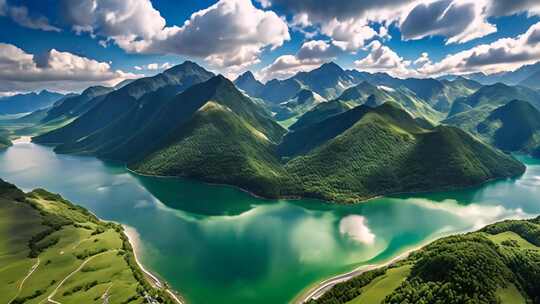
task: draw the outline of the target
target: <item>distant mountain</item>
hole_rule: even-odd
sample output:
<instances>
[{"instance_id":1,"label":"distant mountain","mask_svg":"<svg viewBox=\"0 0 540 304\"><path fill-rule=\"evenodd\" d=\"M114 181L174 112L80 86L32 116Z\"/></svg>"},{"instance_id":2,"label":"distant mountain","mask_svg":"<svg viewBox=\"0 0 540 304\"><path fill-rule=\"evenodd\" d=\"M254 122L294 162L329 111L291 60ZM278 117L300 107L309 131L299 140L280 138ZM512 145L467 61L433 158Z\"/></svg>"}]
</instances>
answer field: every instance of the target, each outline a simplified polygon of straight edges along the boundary
<instances>
[{"instance_id":1,"label":"distant mountain","mask_svg":"<svg viewBox=\"0 0 540 304\"><path fill-rule=\"evenodd\" d=\"M489 111L484 107L471 110L460 115L453 116L442 123L449 124L460 127L481 138L487 142L503 150L513 152L534 153L540 146L540 111L528 102L519 100L513 100L493 110Z\"/></svg>"},{"instance_id":2,"label":"distant mountain","mask_svg":"<svg viewBox=\"0 0 540 304\"><path fill-rule=\"evenodd\" d=\"M278 121L284 120L293 117L300 115L310 110L314 107L318 105L327 101L325 98L314 92L306 89L301 89L295 96L289 100L280 104L279 107L273 107L272 109L276 112L275 117Z\"/></svg>"},{"instance_id":3,"label":"distant mountain","mask_svg":"<svg viewBox=\"0 0 540 304\"><path fill-rule=\"evenodd\" d=\"M63 97L65 96L62 94L46 91L48 90L44 90L38 93L19 94L13 96L0 98L0 115L8 114L27 113L35 111L39 109L47 108Z\"/></svg>"},{"instance_id":4,"label":"distant mountain","mask_svg":"<svg viewBox=\"0 0 540 304\"><path fill-rule=\"evenodd\" d=\"M123 121L134 121L139 118L151 117L153 113L159 109L162 103L195 84L205 81L213 77L212 73L192 62L187 61L181 64L152 77L138 79L117 90L108 94L83 115L64 127L36 137L32 140L37 142L58 144L71 143L98 131L115 126L118 132L121 130L127 134L140 127L140 125L124 124ZM78 144L83 146L83 141Z\"/></svg>"},{"instance_id":5,"label":"distant mountain","mask_svg":"<svg viewBox=\"0 0 540 304\"><path fill-rule=\"evenodd\" d=\"M274 79L269 81L264 85L254 79L253 75L249 72L242 75L235 81L236 86L243 90L253 97L260 98L269 102L278 104L293 99L298 92L304 89L310 90L326 99L330 99L338 97L345 89L358 83L360 79L357 79L349 73L334 63L327 63L322 65L318 68L308 72L300 72L290 78L283 80Z\"/></svg>"},{"instance_id":6,"label":"distant mountain","mask_svg":"<svg viewBox=\"0 0 540 304\"><path fill-rule=\"evenodd\" d=\"M254 97L259 96L260 92L263 90L264 86L260 81L256 80L252 72L248 71L238 77L234 82L235 85L249 95Z\"/></svg>"},{"instance_id":7,"label":"distant mountain","mask_svg":"<svg viewBox=\"0 0 540 304\"><path fill-rule=\"evenodd\" d=\"M503 83L507 85L516 85L521 84L526 85L522 82L524 82L534 74L540 73L540 62L530 65L526 65L514 71L497 73L493 74L475 73L462 76L464 77L476 81L484 85L491 85L497 83Z\"/></svg>"},{"instance_id":8,"label":"distant mountain","mask_svg":"<svg viewBox=\"0 0 540 304\"><path fill-rule=\"evenodd\" d=\"M418 97L414 92L407 88L402 86L397 88L391 88L383 85L375 86L365 81L356 86L348 89L336 100L355 105L369 104L372 107L381 105L387 102L393 102L401 105L406 110L416 117L422 117L434 122L441 120L444 116L444 114L432 108L430 104L423 99Z\"/></svg>"},{"instance_id":9,"label":"distant mountain","mask_svg":"<svg viewBox=\"0 0 540 304\"><path fill-rule=\"evenodd\" d=\"M499 108L491 112L487 119L480 123L477 127L477 132L485 137L492 138L491 142L497 147L506 151L515 151L530 152L540 146L540 111L527 102L518 100L514 100Z\"/></svg>"},{"instance_id":10,"label":"distant mountain","mask_svg":"<svg viewBox=\"0 0 540 304\"><path fill-rule=\"evenodd\" d=\"M307 196L340 201L357 200L390 193L443 189L476 184L490 179L518 175L524 173L524 166L511 157L476 140L471 136L457 128L440 126L432 129L426 129L396 104L387 103L375 109L365 106L361 106L298 130L287 134L279 148L280 154L292 158L286 165L287 171L296 178Z\"/></svg>"},{"instance_id":11,"label":"distant mountain","mask_svg":"<svg viewBox=\"0 0 540 304\"><path fill-rule=\"evenodd\" d=\"M295 130L300 129L312 124L317 123L326 119L331 116L345 112L353 108L355 106L338 100L330 101L331 102L322 103L318 105L298 118L296 122L289 127L290 130Z\"/></svg>"},{"instance_id":12,"label":"distant mountain","mask_svg":"<svg viewBox=\"0 0 540 304\"><path fill-rule=\"evenodd\" d=\"M112 88L100 86L95 86L85 89L80 95L64 98L58 101L47 111L47 115L41 120L44 122L48 122L61 117L76 117L86 112L99 102L101 99L95 97L101 97L115 90Z\"/></svg>"},{"instance_id":13,"label":"distant mountain","mask_svg":"<svg viewBox=\"0 0 540 304\"><path fill-rule=\"evenodd\" d=\"M485 86L466 98L462 98L455 101L449 113L448 117L440 123L457 126L473 134L477 133L477 128L478 124L487 118L493 110L508 103L513 100L521 100L529 102L538 109L540 109L540 92L528 88L516 86L510 86L501 83Z\"/></svg>"},{"instance_id":14,"label":"distant mountain","mask_svg":"<svg viewBox=\"0 0 540 304\"><path fill-rule=\"evenodd\" d=\"M539 71L532 74L520 82L519 85L520 85L535 89L540 89L540 69Z\"/></svg>"}]
</instances>

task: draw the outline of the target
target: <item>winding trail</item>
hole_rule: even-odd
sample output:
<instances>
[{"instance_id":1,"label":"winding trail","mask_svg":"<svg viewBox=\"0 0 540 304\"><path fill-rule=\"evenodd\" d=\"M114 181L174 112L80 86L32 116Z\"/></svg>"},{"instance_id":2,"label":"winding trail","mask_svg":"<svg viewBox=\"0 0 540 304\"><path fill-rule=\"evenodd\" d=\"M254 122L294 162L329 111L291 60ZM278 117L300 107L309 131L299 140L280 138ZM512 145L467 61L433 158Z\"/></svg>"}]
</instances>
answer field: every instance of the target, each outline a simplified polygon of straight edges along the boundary
<instances>
[{"instance_id":1,"label":"winding trail","mask_svg":"<svg viewBox=\"0 0 540 304\"><path fill-rule=\"evenodd\" d=\"M49 303L60 304L62 304L61 303L52 299L56 294L61 286L70 278L83 268L86 264L95 258L102 255L107 254L111 252L118 251L116 250L110 250L92 256L88 258L76 269L67 275L56 287L52 292L46 299Z\"/></svg>"},{"instance_id":2,"label":"winding trail","mask_svg":"<svg viewBox=\"0 0 540 304\"><path fill-rule=\"evenodd\" d=\"M40 263L40 260L38 256L36 262L30 269L28 273L21 282L18 287L16 295L7 303L9 304L11 303L19 296L25 282L34 272L38 267Z\"/></svg>"}]
</instances>

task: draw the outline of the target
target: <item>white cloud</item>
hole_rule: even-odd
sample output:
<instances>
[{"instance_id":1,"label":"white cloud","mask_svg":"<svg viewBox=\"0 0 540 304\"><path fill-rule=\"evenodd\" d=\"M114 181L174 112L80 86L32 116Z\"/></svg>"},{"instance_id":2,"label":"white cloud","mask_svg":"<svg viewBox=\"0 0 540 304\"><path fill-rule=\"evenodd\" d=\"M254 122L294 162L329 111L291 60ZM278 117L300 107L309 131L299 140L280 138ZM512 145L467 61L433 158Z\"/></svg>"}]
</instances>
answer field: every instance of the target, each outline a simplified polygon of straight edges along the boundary
<instances>
[{"instance_id":1,"label":"white cloud","mask_svg":"<svg viewBox=\"0 0 540 304\"><path fill-rule=\"evenodd\" d=\"M134 69L138 71L147 70L151 71L164 70L165 70L170 68L174 66L171 63L167 62L166 62L162 64L156 63L152 63L145 65L139 66L141 65L134 66Z\"/></svg>"},{"instance_id":2,"label":"white cloud","mask_svg":"<svg viewBox=\"0 0 540 304\"><path fill-rule=\"evenodd\" d=\"M426 64L418 70L420 72L427 75L458 74L462 74L474 72L481 72L492 73L504 71L514 70L524 65L534 63L540 60L540 21L530 27L525 33L514 38L503 38L489 44L478 45L468 50L449 55L439 62Z\"/></svg>"},{"instance_id":3,"label":"white cloud","mask_svg":"<svg viewBox=\"0 0 540 304\"><path fill-rule=\"evenodd\" d=\"M386 72L397 77L408 77L417 76L415 71L410 68L411 62L401 57L395 52L387 46L383 45L378 41L373 41L366 47L370 52L367 56L354 62L355 65L359 70L371 72Z\"/></svg>"},{"instance_id":4,"label":"white cloud","mask_svg":"<svg viewBox=\"0 0 540 304\"><path fill-rule=\"evenodd\" d=\"M334 45L322 40L312 40L304 43L296 55L283 55L279 57L271 64L263 68L258 74L259 77L265 81L276 78L278 79L282 79L290 77L299 72L312 70L324 63L335 59L342 51Z\"/></svg>"},{"instance_id":5,"label":"white cloud","mask_svg":"<svg viewBox=\"0 0 540 304\"><path fill-rule=\"evenodd\" d=\"M166 27L166 21L148 0L88 0L80 2L66 0L66 7L75 30L88 32L108 37L124 50L135 53L175 54L193 57L204 58L212 67L238 70L259 62L259 54L267 47L274 49L290 39L287 23L273 12L258 9L248 0L222 0L207 8L194 13L183 25Z\"/></svg>"},{"instance_id":6,"label":"white cloud","mask_svg":"<svg viewBox=\"0 0 540 304\"><path fill-rule=\"evenodd\" d=\"M51 25L46 17L40 15L30 16L27 6L19 6L9 5L6 0L0 0L0 16L5 16L11 19L20 26L32 29L36 29L46 31L50 31L61 32L60 28Z\"/></svg>"},{"instance_id":7,"label":"white cloud","mask_svg":"<svg viewBox=\"0 0 540 304\"><path fill-rule=\"evenodd\" d=\"M435 2L419 3L414 7L400 25L402 35L405 40L415 39L419 39L430 36L442 36L447 37L447 43L461 43L482 37L497 31L496 27L488 22L485 12L485 1L481 0L440 0Z\"/></svg>"},{"instance_id":8,"label":"white cloud","mask_svg":"<svg viewBox=\"0 0 540 304\"><path fill-rule=\"evenodd\" d=\"M428 63L431 63L431 61L427 52L424 52L413 62L415 66L420 67Z\"/></svg>"},{"instance_id":9,"label":"white cloud","mask_svg":"<svg viewBox=\"0 0 540 304\"><path fill-rule=\"evenodd\" d=\"M123 72L119 70L115 71L111 68L110 64L105 62L101 62L67 52L63 52L53 49L42 56L37 56L30 54L15 46L10 44L0 43L0 91L8 92L11 91L32 91L46 88L59 91L77 91L96 84L113 85L125 79L132 78L136 78L138 75Z\"/></svg>"},{"instance_id":10,"label":"white cloud","mask_svg":"<svg viewBox=\"0 0 540 304\"><path fill-rule=\"evenodd\" d=\"M353 52L364 46L366 41L372 39L379 34L369 26L365 24L363 20L350 19L346 21L339 21L334 19L322 25L321 32L325 35L332 38L332 43L337 46L346 51Z\"/></svg>"}]
</instances>

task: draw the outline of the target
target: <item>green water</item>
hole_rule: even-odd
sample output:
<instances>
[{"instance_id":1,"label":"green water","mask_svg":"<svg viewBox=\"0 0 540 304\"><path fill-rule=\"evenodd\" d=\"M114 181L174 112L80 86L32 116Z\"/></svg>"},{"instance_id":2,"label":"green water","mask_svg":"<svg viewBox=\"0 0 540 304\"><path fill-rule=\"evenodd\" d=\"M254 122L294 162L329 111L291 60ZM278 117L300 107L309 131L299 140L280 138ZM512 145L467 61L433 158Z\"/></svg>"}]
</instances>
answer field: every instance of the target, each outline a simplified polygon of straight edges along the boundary
<instances>
[{"instance_id":1,"label":"green water","mask_svg":"<svg viewBox=\"0 0 540 304\"><path fill-rule=\"evenodd\" d=\"M22 142L0 153L0 176L26 190L41 187L60 193L69 199L88 208L104 219L114 220L135 228L141 241L140 253L143 264L168 282L192 303L287 303L307 286L335 274L346 271L358 266L388 259L403 251L439 236L475 228L505 218L531 217L540 213L540 162L526 157L520 157L528 166L527 173L519 179L494 182L470 190L379 199L353 206L339 206L311 200L291 201L271 201L254 198L245 193L229 187L213 186L187 180L141 177L128 173L122 166L107 164L93 158L54 154L50 148Z\"/></svg>"}]
</instances>

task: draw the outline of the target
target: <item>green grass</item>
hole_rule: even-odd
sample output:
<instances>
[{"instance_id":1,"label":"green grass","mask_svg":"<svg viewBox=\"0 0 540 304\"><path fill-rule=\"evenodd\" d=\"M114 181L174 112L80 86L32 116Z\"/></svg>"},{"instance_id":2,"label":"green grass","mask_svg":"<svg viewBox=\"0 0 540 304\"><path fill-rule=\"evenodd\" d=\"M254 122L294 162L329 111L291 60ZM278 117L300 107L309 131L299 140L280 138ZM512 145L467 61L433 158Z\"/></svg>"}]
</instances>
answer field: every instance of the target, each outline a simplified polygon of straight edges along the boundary
<instances>
[{"instance_id":1,"label":"green grass","mask_svg":"<svg viewBox=\"0 0 540 304\"><path fill-rule=\"evenodd\" d=\"M387 296L400 286L403 281L410 275L411 265L405 265L398 267L388 269L385 274L375 279L362 289L361 295L347 303L354 304L365 304L363 303L377 304L382 303Z\"/></svg>"},{"instance_id":2,"label":"green grass","mask_svg":"<svg viewBox=\"0 0 540 304\"><path fill-rule=\"evenodd\" d=\"M442 304L459 303L540 303L540 297L540 228L540 216L535 219L504 221L486 227L476 232L442 238L413 253L406 259L397 263L392 273L392 268L376 269L362 274L348 281L338 284L312 303L330 303L334 304L345 303L369 304L376 303L438 303Z\"/></svg>"},{"instance_id":3,"label":"green grass","mask_svg":"<svg viewBox=\"0 0 540 304\"><path fill-rule=\"evenodd\" d=\"M488 238L490 239L498 245L515 247L527 250L527 249L531 250L540 251L540 247L532 244L526 240L516 233L511 231L508 231L493 235L489 235Z\"/></svg>"},{"instance_id":4,"label":"green grass","mask_svg":"<svg viewBox=\"0 0 540 304\"><path fill-rule=\"evenodd\" d=\"M102 297L107 290L110 303L145 303L143 295L147 292L163 303L173 303L163 291L154 289L145 279L141 271L134 262L132 250L119 225L100 221L88 211L65 200L59 196L39 189L26 194L0 180L0 303L40 303L50 297L62 303L103 303ZM33 265L37 265L34 271L29 275Z\"/></svg>"},{"instance_id":5,"label":"green grass","mask_svg":"<svg viewBox=\"0 0 540 304\"><path fill-rule=\"evenodd\" d=\"M501 304L527 304L526 300L516 287L514 284L509 284L506 288L502 288L497 290L496 294L499 299Z\"/></svg>"}]
</instances>

